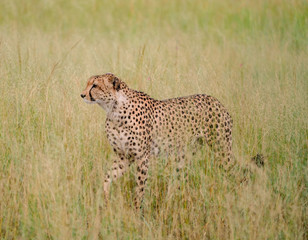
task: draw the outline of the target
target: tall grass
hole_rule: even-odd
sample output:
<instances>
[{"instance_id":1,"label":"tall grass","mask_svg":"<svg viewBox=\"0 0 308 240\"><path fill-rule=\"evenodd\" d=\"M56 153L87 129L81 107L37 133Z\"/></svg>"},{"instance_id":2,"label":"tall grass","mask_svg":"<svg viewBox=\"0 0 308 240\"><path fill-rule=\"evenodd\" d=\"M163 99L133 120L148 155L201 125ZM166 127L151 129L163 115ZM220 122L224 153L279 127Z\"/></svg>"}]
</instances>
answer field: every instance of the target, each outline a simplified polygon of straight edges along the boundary
<instances>
[{"instance_id":1,"label":"tall grass","mask_svg":"<svg viewBox=\"0 0 308 240\"><path fill-rule=\"evenodd\" d=\"M308 3L299 0L237 1L163 1L81 1L47 0L11 1L5 0L0 2L0 208L0 239L293 239L307 239L308 219L307 205L308 85ZM182 174L188 176L188 180L176 177L174 163L167 159L158 159L152 164L144 201L144 212L142 217L131 207L134 189L134 167L121 179L112 185L110 204L105 207L102 194L103 175L111 165L113 156L104 132L105 113L96 106L90 106L81 101L80 94L89 76L112 71L135 89L142 90L159 99L205 92L216 97L229 109L234 121L234 152L239 162L247 163L250 157L261 151L267 158L265 169L254 169L252 180L242 186L214 166L210 151L206 148L195 156L191 156Z\"/></svg>"}]
</instances>

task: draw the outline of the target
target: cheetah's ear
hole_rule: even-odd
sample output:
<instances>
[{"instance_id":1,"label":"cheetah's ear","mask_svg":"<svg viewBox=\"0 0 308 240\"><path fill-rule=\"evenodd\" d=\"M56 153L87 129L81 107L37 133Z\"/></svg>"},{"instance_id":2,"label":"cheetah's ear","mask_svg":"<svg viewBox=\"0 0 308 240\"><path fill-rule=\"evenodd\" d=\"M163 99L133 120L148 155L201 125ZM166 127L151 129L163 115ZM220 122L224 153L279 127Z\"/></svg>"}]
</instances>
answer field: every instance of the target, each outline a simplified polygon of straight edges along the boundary
<instances>
[{"instance_id":1,"label":"cheetah's ear","mask_svg":"<svg viewBox=\"0 0 308 240\"><path fill-rule=\"evenodd\" d=\"M116 91L120 90L120 82L119 78L115 77L112 79L112 84L114 88Z\"/></svg>"}]
</instances>

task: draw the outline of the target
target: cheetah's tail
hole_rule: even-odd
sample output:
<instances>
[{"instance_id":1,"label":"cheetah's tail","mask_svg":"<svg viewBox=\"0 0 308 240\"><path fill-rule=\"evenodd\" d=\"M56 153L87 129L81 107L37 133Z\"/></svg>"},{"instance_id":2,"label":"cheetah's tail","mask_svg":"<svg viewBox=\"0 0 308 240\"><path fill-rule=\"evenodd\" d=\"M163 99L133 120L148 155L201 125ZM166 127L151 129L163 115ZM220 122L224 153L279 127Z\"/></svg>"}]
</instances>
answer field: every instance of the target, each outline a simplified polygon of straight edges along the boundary
<instances>
[{"instance_id":1,"label":"cheetah's tail","mask_svg":"<svg viewBox=\"0 0 308 240\"><path fill-rule=\"evenodd\" d=\"M262 167L264 167L265 163L265 159L264 155L263 155L259 153L257 155L251 158L251 159L257 166L261 168Z\"/></svg>"}]
</instances>

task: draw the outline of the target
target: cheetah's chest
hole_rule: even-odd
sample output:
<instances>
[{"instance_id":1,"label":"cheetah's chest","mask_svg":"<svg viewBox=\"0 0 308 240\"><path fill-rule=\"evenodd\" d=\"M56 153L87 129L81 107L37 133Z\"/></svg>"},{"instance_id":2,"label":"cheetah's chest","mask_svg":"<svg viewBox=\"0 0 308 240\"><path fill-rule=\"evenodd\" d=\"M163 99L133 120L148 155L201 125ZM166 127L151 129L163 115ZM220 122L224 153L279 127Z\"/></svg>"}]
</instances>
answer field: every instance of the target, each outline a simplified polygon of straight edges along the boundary
<instances>
[{"instance_id":1,"label":"cheetah's chest","mask_svg":"<svg viewBox=\"0 0 308 240\"><path fill-rule=\"evenodd\" d=\"M109 141L111 145L116 151L121 152L128 154L129 150L129 144L131 137L128 132L125 128L117 128L113 123L109 122L107 123L106 124L106 130L108 141Z\"/></svg>"}]
</instances>

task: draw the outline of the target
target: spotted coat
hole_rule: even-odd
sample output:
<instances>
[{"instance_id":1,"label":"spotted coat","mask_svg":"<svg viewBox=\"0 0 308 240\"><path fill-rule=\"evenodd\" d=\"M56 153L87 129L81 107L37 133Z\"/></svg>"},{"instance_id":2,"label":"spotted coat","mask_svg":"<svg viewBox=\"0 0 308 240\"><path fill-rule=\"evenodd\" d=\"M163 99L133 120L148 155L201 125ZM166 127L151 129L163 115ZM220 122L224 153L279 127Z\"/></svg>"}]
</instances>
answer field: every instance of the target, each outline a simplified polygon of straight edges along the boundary
<instances>
[{"instance_id":1,"label":"spotted coat","mask_svg":"<svg viewBox=\"0 0 308 240\"><path fill-rule=\"evenodd\" d=\"M136 162L137 168L137 184L135 202L136 208L140 208L144 193L144 189L148 176L149 162L152 158L161 154L174 155L179 163L179 168L182 167L185 161L185 154L189 145L193 148L203 142L207 143L214 152L219 163L227 169L233 165L233 160L231 147L232 143L232 119L225 107L215 98L209 95L201 94L164 100L156 100L144 93L129 88L126 84L113 74L109 73L103 75L93 76L89 78L86 89L82 92L81 97L88 103L95 103L101 106L107 113L105 127L108 139L118 157L113 163L112 169L108 172L104 181L104 190L107 197L109 194L109 188L111 180L115 180L124 174L124 173L133 162Z\"/></svg>"}]
</instances>

